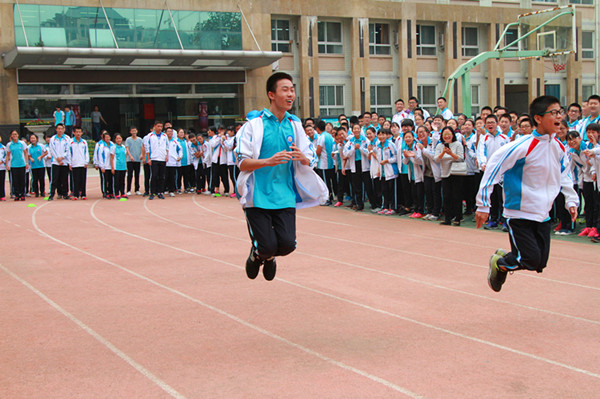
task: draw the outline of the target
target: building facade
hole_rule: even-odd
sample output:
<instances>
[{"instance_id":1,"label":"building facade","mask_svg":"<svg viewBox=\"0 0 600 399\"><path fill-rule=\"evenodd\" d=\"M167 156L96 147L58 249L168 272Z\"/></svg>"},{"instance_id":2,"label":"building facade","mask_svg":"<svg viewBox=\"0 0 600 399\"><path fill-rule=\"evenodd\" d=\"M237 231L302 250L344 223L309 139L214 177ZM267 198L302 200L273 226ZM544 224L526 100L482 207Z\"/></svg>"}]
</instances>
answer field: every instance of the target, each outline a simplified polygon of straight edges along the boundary
<instances>
[{"instance_id":1,"label":"building facade","mask_svg":"<svg viewBox=\"0 0 600 399\"><path fill-rule=\"evenodd\" d=\"M433 1L351 0L343 2L269 0L241 3L226 0L218 3L201 0L140 1L18 1L0 0L0 18L4 28L0 33L0 49L4 55L0 68L0 123L3 133L35 119L49 120L56 105L73 107L85 129L94 105L98 105L112 132L125 130L132 124L146 131L154 119L172 120L179 126L203 130L208 124L227 123L242 118L250 110L266 106L265 80L275 69L293 75L298 95L294 112L301 117L359 113L369 109L391 117L394 100L417 95L423 107L434 113L436 98L443 93L447 77L459 66L473 56L493 48L507 24L517 21L518 14L576 3L577 52L568 58L566 70L555 73L550 59L492 59L472 70L470 84L472 108L475 114L484 105L501 105L523 112L531 99L545 93L559 97L563 103L578 102L598 91L598 8L592 0L548 1L514 0L441 0ZM461 93L458 89L451 100L454 112L461 112ZM506 39L507 45L517 32L510 30Z\"/></svg>"}]
</instances>

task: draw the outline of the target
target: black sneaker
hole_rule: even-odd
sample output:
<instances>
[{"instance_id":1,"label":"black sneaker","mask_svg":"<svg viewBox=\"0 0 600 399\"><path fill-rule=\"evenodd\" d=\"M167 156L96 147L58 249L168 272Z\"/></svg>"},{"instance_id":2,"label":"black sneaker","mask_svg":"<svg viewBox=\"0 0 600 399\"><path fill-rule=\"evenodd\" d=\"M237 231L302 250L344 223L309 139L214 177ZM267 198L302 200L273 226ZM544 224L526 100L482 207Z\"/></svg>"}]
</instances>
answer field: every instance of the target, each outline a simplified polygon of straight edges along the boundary
<instances>
[{"instance_id":1,"label":"black sneaker","mask_svg":"<svg viewBox=\"0 0 600 399\"><path fill-rule=\"evenodd\" d=\"M498 292L500 291L502 286L506 279L507 272L500 269L498 265L498 260L503 257L496 252L490 259L489 263L488 284L493 291Z\"/></svg>"},{"instance_id":2,"label":"black sneaker","mask_svg":"<svg viewBox=\"0 0 600 399\"><path fill-rule=\"evenodd\" d=\"M265 280L270 281L274 279L276 272L276 262L275 257L274 257L269 260L265 260L263 267L263 275L265 279Z\"/></svg>"},{"instance_id":3,"label":"black sneaker","mask_svg":"<svg viewBox=\"0 0 600 399\"><path fill-rule=\"evenodd\" d=\"M154 194L149 195L149 198L147 199L152 200L155 198Z\"/></svg>"},{"instance_id":4,"label":"black sneaker","mask_svg":"<svg viewBox=\"0 0 600 399\"><path fill-rule=\"evenodd\" d=\"M156 196L160 199L165 199L164 195L161 193L160 193Z\"/></svg>"},{"instance_id":5,"label":"black sneaker","mask_svg":"<svg viewBox=\"0 0 600 399\"><path fill-rule=\"evenodd\" d=\"M54 199L54 197L53 196L49 196L48 199L48 201L53 201Z\"/></svg>"},{"instance_id":6,"label":"black sneaker","mask_svg":"<svg viewBox=\"0 0 600 399\"><path fill-rule=\"evenodd\" d=\"M262 262L255 252L254 248L252 247L249 255L247 259L245 268L247 277L251 279L255 279L259 273L259 269L262 263Z\"/></svg>"}]
</instances>

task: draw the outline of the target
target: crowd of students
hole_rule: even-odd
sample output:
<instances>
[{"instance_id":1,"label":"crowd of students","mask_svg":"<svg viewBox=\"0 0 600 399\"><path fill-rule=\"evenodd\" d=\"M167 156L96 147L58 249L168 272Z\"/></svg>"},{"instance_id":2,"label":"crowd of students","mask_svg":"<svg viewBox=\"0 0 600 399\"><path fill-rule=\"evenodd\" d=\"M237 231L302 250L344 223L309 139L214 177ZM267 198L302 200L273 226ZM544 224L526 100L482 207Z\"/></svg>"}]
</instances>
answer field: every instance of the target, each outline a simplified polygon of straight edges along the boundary
<instances>
[{"instance_id":1,"label":"crowd of students","mask_svg":"<svg viewBox=\"0 0 600 399\"><path fill-rule=\"evenodd\" d=\"M407 215L411 218L438 220L444 225L460 225L464 215L474 213L477 194L488 159L503 145L527 135L537 135L533 118L526 114L518 114L503 107L484 107L479 117L471 119L461 114L454 115L448 108L444 97L438 99L439 114L432 116L418 107L418 100L412 96L406 109L403 100L395 101L396 112L390 120L383 116L369 112L348 118L344 115L339 115L337 128L330 123L308 119L305 123L305 131L311 139L318 155L317 173L323 178L332 195L326 205L343 206L345 198L350 201L346 206L363 212L365 199L369 201L371 211L383 215ZM567 154L574 187L584 203L585 226L577 235L591 238L595 242L600 242L600 194L595 175L599 167L600 147L597 142L600 129L600 96L592 95L582 106L574 103L559 112L563 118L556 139ZM512 180L493 185L490 215L485 229L508 229L503 213L503 185L511 185ZM564 196L559 193L551 215L558 223L554 234L567 235L575 233L576 227L564 205Z\"/></svg>"},{"instance_id":2,"label":"crowd of students","mask_svg":"<svg viewBox=\"0 0 600 399\"><path fill-rule=\"evenodd\" d=\"M420 107L416 98L411 97L406 108L403 99L395 102L396 113L389 118L368 111L357 117L340 115L336 125L309 118L304 122L304 129L314 146L318 159L315 170L328 186L331 195L326 205L345 206L363 212L367 200L372 212L382 215L407 215L414 219L438 220L445 225L460 225L464 215L474 213L476 196L487 161L500 147L525 135L536 134L535 124L529 115L512 112L503 107L484 107L475 120L451 113L443 96L438 99L439 113L433 116ZM159 199L179 193L193 193L235 197L235 186L239 172L235 158L236 134L242 125L210 127L205 135L174 128L170 122L156 121L151 132L139 137L137 128L132 126L126 139L121 134L102 131L90 158L87 141L82 138L82 129L74 126L71 138L62 122L58 122L53 135L45 134L45 144L40 143L35 133L21 139L17 131L11 132L10 142L0 147L0 200L6 200L4 183L6 170L10 170L11 197L23 201L27 195L46 196L45 174L50 182L48 201L57 197L74 200L87 198L86 180L88 164L92 164L99 172L102 197L108 199L128 198L133 193ZM584 203L585 225L578 234L600 242L600 195L596 174L599 168L600 96L593 95L581 105L572 103L566 109L557 139L569 156L574 186ZM494 185L487 229L507 228L502 213L502 186L510 181ZM558 223L556 234L567 235L575 233L575 227L564 207L564 197L559 193L552 215ZM140 179L142 168L144 179L142 193ZM258 116L251 112L249 118Z\"/></svg>"},{"instance_id":3,"label":"crowd of students","mask_svg":"<svg viewBox=\"0 0 600 399\"><path fill-rule=\"evenodd\" d=\"M15 201L24 201L27 196L44 197L51 201L56 197L70 200L87 199L87 169L91 166L98 170L102 197L106 199L126 199L133 194L163 199L165 194L170 195L196 192L218 197L222 195L235 197L235 184L239 171L236 166L233 151L236 132L240 125L226 129L222 126L208 128L207 137L181 129L174 129L171 123L156 121L152 131L140 138L136 127L131 127L126 139L119 133L111 134L104 130L99 135L100 140L96 142L91 157L88 142L82 138L83 131L79 126L74 128L72 137L67 134L64 124L59 122L55 127L55 134L44 134L45 144L39 143L36 133L22 138L15 129L10 135L10 142L5 146L0 142L0 201L6 201L5 183L7 169L9 173L10 195ZM143 194L140 182L142 167L144 171ZM50 185L46 192L46 174ZM220 193L221 184L225 191Z\"/></svg>"}]
</instances>

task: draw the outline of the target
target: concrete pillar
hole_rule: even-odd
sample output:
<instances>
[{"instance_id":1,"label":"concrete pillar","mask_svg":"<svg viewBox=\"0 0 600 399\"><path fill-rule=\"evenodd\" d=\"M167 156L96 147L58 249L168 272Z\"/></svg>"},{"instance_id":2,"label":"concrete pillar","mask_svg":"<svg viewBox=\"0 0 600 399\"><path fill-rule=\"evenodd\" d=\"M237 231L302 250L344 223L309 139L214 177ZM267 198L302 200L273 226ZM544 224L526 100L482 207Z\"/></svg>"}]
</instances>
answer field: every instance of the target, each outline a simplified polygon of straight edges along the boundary
<instances>
[{"instance_id":1,"label":"concrete pillar","mask_svg":"<svg viewBox=\"0 0 600 399\"><path fill-rule=\"evenodd\" d=\"M415 3L404 3L403 14L403 18L398 25L398 37L399 51L398 62L399 88L400 96L407 104L409 96L417 96L417 65L416 42L416 28L417 22L416 11L416 7Z\"/></svg>"},{"instance_id":2,"label":"concrete pillar","mask_svg":"<svg viewBox=\"0 0 600 399\"><path fill-rule=\"evenodd\" d=\"M266 92L266 82L268 78L272 73L272 66L268 66L247 71L246 82L244 86L243 100L241 114L244 115L250 111L256 109L261 109L269 106L269 101ZM269 13L262 13L256 10L245 11L246 18L257 40L260 47L263 51L270 51L271 47L270 36L271 18ZM246 24L242 22L242 36L243 40L242 47L245 50L259 50Z\"/></svg>"},{"instance_id":3,"label":"concrete pillar","mask_svg":"<svg viewBox=\"0 0 600 399\"><path fill-rule=\"evenodd\" d=\"M352 113L359 111L362 113L370 109L370 79L369 56L369 28L368 19L364 18L352 18L350 30L351 34L351 51L352 107ZM364 94L365 101L363 106L361 99ZM361 45L361 35L363 39Z\"/></svg>"},{"instance_id":4,"label":"concrete pillar","mask_svg":"<svg viewBox=\"0 0 600 399\"><path fill-rule=\"evenodd\" d=\"M318 45L317 17L311 16L302 16L299 18L298 29L300 38L299 45L299 52L300 90L302 94L299 104L299 116L303 118L312 117L318 114L319 104ZM313 91L311 99L311 85Z\"/></svg>"},{"instance_id":5,"label":"concrete pillar","mask_svg":"<svg viewBox=\"0 0 600 399\"><path fill-rule=\"evenodd\" d=\"M17 71L13 69L4 69L2 61L0 61L0 100L0 133L3 143L7 144L10 130L19 129L19 109L17 79ZM0 4L0 24L5 28L0 31L0 53L7 52L15 47L14 36L13 3Z\"/></svg>"}]
</instances>

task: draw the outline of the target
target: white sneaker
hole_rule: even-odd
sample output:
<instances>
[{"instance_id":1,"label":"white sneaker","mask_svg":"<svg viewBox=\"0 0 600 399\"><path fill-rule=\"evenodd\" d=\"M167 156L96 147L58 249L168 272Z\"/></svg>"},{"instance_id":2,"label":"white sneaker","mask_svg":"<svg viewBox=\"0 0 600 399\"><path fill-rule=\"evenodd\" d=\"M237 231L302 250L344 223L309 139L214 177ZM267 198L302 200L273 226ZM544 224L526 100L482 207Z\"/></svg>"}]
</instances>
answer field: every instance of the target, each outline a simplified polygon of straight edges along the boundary
<instances>
[{"instance_id":1,"label":"white sneaker","mask_svg":"<svg viewBox=\"0 0 600 399\"><path fill-rule=\"evenodd\" d=\"M207 191L202 192L203 195L211 195L210 191L206 190Z\"/></svg>"},{"instance_id":2,"label":"white sneaker","mask_svg":"<svg viewBox=\"0 0 600 399\"><path fill-rule=\"evenodd\" d=\"M175 197L175 194L171 192L170 194L169 192L169 196L171 197Z\"/></svg>"},{"instance_id":3,"label":"white sneaker","mask_svg":"<svg viewBox=\"0 0 600 399\"><path fill-rule=\"evenodd\" d=\"M129 190L126 194L127 196L131 196L131 192Z\"/></svg>"},{"instance_id":4,"label":"white sneaker","mask_svg":"<svg viewBox=\"0 0 600 399\"><path fill-rule=\"evenodd\" d=\"M135 194L137 195L141 195L143 194L139 191L136 191Z\"/></svg>"}]
</instances>

